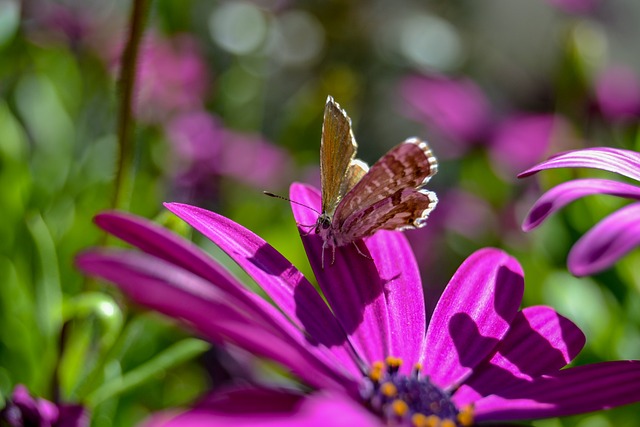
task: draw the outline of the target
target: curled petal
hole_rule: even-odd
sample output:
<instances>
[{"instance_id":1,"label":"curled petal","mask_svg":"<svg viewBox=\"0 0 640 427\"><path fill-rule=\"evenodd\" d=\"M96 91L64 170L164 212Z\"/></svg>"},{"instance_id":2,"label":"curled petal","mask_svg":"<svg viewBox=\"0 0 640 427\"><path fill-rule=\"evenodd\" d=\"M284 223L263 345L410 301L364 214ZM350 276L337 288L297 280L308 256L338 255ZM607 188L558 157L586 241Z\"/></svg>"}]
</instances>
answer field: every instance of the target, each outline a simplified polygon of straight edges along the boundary
<instances>
[{"instance_id":1,"label":"curled petal","mask_svg":"<svg viewBox=\"0 0 640 427\"><path fill-rule=\"evenodd\" d=\"M543 162L519 174L518 178L526 177L536 173L542 170L556 168L590 168L599 169L616 173L640 181L640 153L628 150L604 147L591 148L569 151L555 155Z\"/></svg>"},{"instance_id":2,"label":"curled petal","mask_svg":"<svg viewBox=\"0 0 640 427\"><path fill-rule=\"evenodd\" d=\"M524 231L529 231L540 225L547 217L568 204L582 197L597 194L605 194L640 200L640 187L620 182L603 179L579 179L566 182L551 189L542 195L531 208L524 221L522 227Z\"/></svg>"},{"instance_id":3,"label":"curled petal","mask_svg":"<svg viewBox=\"0 0 640 427\"><path fill-rule=\"evenodd\" d=\"M482 361L491 353L509 329L509 325L516 315L524 292L524 282L522 269L515 259L498 249L486 248L474 253L460 266L444 291L436 307L427 332L424 360L425 372L435 384L445 388L456 386Z\"/></svg>"},{"instance_id":4,"label":"curled petal","mask_svg":"<svg viewBox=\"0 0 640 427\"><path fill-rule=\"evenodd\" d=\"M609 267L631 250L640 244L640 203L634 203L618 210L602 220L584 235L574 246L568 256L568 268L575 276L584 276L599 272Z\"/></svg>"},{"instance_id":5,"label":"curled petal","mask_svg":"<svg viewBox=\"0 0 640 427\"><path fill-rule=\"evenodd\" d=\"M541 375L554 373L572 361L584 346L585 336L574 323L560 315L549 307L541 306L524 308L515 318L507 334L499 344L490 360L477 366L474 372L461 388L456 391L454 399L458 406L463 406L471 403L479 398L532 379Z\"/></svg>"},{"instance_id":6,"label":"curled petal","mask_svg":"<svg viewBox=\"0 0 640 427\"><path fill-rule=\"evenodd\" d=\"M564 416L606 409L636 402L640 399L640 361L614 361L581 366L559 371L555 374L541 377L486 397L475 403L476 421L520 420Z\"/></svg>"}]
</instances>

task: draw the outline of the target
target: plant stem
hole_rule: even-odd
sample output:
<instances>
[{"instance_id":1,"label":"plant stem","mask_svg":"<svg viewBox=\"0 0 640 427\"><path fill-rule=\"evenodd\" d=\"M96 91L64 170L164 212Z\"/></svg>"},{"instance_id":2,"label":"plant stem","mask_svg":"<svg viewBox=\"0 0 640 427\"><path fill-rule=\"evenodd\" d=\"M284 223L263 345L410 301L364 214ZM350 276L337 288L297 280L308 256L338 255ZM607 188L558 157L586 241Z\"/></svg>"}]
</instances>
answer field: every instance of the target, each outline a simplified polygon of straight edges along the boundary
<instances>
[{"instance_id":1,"label":"plant stem","mask_svg":"<svg viewBox=\"0 0 640 427\"><path fill-rule=\"evenodd\" d=\"M130 18L128 38L122 55L118 80L119 104L119 109L117 129L119 152L112 205L113 209L124 208L127 201L126 195L130 193L131 177L131 170L134 150L133 141L133 107L132 103L136 80L136 71L140 45L149 8L150 0L134 0Z\"/></svg>"}]
</instances>

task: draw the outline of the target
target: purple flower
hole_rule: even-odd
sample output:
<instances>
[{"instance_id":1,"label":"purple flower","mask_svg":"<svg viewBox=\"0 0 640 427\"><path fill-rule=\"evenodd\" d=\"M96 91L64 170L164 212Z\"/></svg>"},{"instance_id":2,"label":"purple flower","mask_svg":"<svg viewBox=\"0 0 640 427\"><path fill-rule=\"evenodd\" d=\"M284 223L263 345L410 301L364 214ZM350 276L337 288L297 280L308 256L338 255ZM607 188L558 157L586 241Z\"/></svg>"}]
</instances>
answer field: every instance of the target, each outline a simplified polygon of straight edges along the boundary
<instances>
[{"instance_id":1,"label":"purple flower","mask_svg":"<svg viewBox=\"0 0 640 427\"><path fill-rule=\"evenodd\" d=\"M444 145L439 152L449 149L451 155L459 154L454 150L460 151L482 138L489 128L491 120L490 113L491 109L489 103L481 89L472 81L468 79L452 79L442 76L416 76L405 77L400 86L400 92L410 108L409 115L417 120L426 122L430 127L435 127L437 131L456 146Z\"/></svg>"},{"instance_id":2,"label":"purple flower","mask_svg":"<svg viewBox=\"0 0 640 427\"><path fill-rule=\"evenodd\" d=\"M632 249L640 244L640 203L633 203L620 209L603 219L575 243L568 256L568 268L576 276L590 275L608 268ZM570 203L582 197L595 194L606 194L640 201L640 186L606 179L574 179L556 186L544 193L534 204L527 215L522 226L523 230L528 231L538 226L550 215ZM574 168L591 168L614 172L626 177L640 181L640 154L629 150L602 147L570 151L559 154L521 173L519 177L525 177L546 169L567 167Z\"/></svg>"},{"instance_id":3,"label":"purple flower","mask_svg":"<svg viewBox=\"0 0 640 427\"><path fill-rule=\"evenodd\" d=\"M273 188L282 184L287 170L290 170L290 157L286 150L271 143L257 134L242 133L225 128L219 119L204 111L192 111L178 116L169 122L166 129L175 155L172 158L175 164L178 185L182 188L193 191L202 198L215 194L216 187L219 177L224 176L254 187Z\"/></svg>"},{"instance_id":4,"label":"purple flower","mask_svg":"<svg viewBox=\"0 0 640 427\"><path fill-rule=\"evenodd\" d=\"M209 86L209 71L201 55L196 40L185 34L176 36L168 39L155 34L149 34L142 42L136 80L136 96L134 108L137 118L150 123L161 123L178 113L201 109ZM122 50L122 45L118 53L118 58Z\"/></svg>"},{"instance_id":5,"label":"purple flower","mask_svg":"<svg viewBox=\"0 0 640 427\"><path fill-rule=\"evenodd\" d=\"M603 115L612 120L622 120L637 119L640 115L640 83L637 76L632 69L622 66L615 66L607 69L599 75L595 83L595 94L598 106Z\"/></svg>"},{"instance_id":6,"label":"purple flower","mask_svg":"<svg viewBox=\"0 0 640 427\"><path fill-rule=\"evenodd\" d=\"M37 399L31 396L27 388L22 385L17 385L6 405L0 412L0 425L7 425L11 427L25 427L29 426L48 427L84 427L89 425L89 417L84 407L80 405L64 404L58 404L42 399Z\"/></svg>"},{"instance_id":7,"label":"purple flower","mask_svg":"<svg viewBox=\"0 0 640 427\"><path fill-rule=\"evenodd\" d=\"M555 133L567 134L568 127L563 118L549 114L523 114L507 118L495 131L490 146L490 155L494 166L501 175L511 181L518 172L543 159L551 144Z\"/></svg>"},{"instance_id":8,"label":"purple flower","mask_svg":"<svg viewBox=\"0 0 640 427\"><path fill-rule=\"evenodd\" d=\"M435 420L458 427L487 422L559 416L587 412L640 401L640 361L616 361L560 370L583 348L584 335L573 323L546 306L519 309L524 288L523 272L517 261L498 249L483 249L468 257L453 277L439 301L427 327L422 290L417 266L404 234L382 230L360 244L365 257L352 246L336 248L335 264L321 268L322 240L301 230L303 243L325 300L294 266L257 235L220 215L189 205L170 203L165 206L218 245L260 285L274 306L248 290L196 246L140 218L114 211L96 216L97 225L141 250L94 250L80 255L76 262L82 270L115 283L136 302L182 320L213 342L226 342L279 363L293 372L305 385L298 388L271 388L265 385L241 386L218 391L190 411L161 414L147 424L171 426L264 425L299 426L338 426L429 425ZM319 192L296 183L289 194L294 201L319 209ZM318 215L302 206L292 205L298 224L313 224Z\"/></svg>"}]
</instances>

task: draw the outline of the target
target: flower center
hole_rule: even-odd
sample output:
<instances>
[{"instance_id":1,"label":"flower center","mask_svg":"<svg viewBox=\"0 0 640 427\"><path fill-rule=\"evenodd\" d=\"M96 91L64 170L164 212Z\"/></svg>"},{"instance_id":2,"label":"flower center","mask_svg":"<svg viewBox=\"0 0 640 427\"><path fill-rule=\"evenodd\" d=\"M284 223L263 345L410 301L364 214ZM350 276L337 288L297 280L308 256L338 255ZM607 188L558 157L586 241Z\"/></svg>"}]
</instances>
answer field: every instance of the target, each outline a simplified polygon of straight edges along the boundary
<instances>
[{"instance_id":1,"label":"flower center","mask_svg":"<svg viewBox=\"0 0 640 427\"><path fill-rule=\"evenodd\" d=\"M428 377L420 376L421 367L416 365L410 375L402 374L398 371L403 361L399 358L387 357L386 361L374 363L367 377L362 381L361 394L367 405L371 410L379 415L391 426L434 427L468 427L473 425L473 408L469 406L459 410L451 400L449 394L433 384Z\"/></svg>"}]
</instances>

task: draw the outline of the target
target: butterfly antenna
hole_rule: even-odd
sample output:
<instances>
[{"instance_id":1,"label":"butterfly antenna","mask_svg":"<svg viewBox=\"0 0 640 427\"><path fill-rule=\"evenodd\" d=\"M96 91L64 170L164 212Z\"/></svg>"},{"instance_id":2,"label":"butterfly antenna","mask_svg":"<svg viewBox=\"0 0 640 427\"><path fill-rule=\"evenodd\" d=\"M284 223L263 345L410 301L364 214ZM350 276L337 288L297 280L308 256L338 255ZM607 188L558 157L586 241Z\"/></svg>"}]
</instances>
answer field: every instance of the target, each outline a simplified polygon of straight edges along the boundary
<instances>
[{"instance_id":1,"label":"butterfly antenna","mask_svg":"<svg viewBox=\"0 0 640 427\"><path fill-rule=\"evenodd\" d=\"M302 206L311 210L315 212L319 215L321 215L321 212L311 207L301 203L282 196L281 196L267 191L263 191L263 194L267 195L267 196L280 199Z\"/></svg>"}]
</instances>

